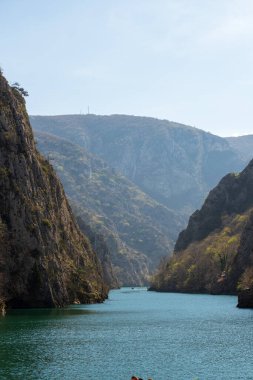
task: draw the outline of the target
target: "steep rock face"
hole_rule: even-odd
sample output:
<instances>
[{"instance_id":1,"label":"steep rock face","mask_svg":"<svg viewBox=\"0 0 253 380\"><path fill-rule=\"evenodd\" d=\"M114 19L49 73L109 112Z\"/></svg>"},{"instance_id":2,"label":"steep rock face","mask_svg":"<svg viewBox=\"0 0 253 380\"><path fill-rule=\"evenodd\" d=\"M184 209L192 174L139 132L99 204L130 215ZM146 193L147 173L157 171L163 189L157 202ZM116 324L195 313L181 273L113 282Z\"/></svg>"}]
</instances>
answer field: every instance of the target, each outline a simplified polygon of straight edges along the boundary
<instances>
[{"instance_id":1,"label":"steep rock face","mask_svg":"<svg viewBox=\"0 0 253 380\"><path fill-rule=\"evenodd\" d=\"M101 266L88 241L81 233L73 217L62 187L51 166L36 150L32 131L25 108L25 102L19 91L10 87L4 77L0 74L0 223L0 294L1 302L8 307L42 307L61 306L75 301L86 302L102 301L107 296L107 290L102 278Z\"/></svg>"},{"instance_id":2,"label":"steep rock face","mask_svg":"<svg viewBox=\"0 0 253 380\"><path fill-rule=\"evenodd\" d=\"M242 213L249 209L253 204L252 190L253 188L253 163L252 161L240 175L231 173L224 177L217 186L209 194L201 209L194 212L190 218L187 228L179 234L175 247L175 251L179 251L185 249L192 242L201 240L204 238L216 229L219 229L222 225L222 217L225 215L229 215Z\"/></svg>"},{"instance_id":3,"label":"steep rock face","mask_svg":"<svg viewBox=\"0 0 253 380\"><path fill-rule=\"evenodd\" d=\"M253 288L253 160L240 174L229 174L221 180L217 187L211 191L200 211L196 211L190 218L187 228L179 234L173 258L165 264L154 280L153 288L158 290L221 293L234 293L240 289L241 299L245 300L244 291Z\"/></svg>"},{"instance_id":4,"label":"steep rock face","mask_svg":"<svg viewBox=\"0 0 253 380\"><path fill-rule=\"evenodd\" d=\"M241 170L244 163L229 145L226 140L195 128L172 122L150 118L119 115L106 116L86 115L70 115L49 117L31 116L31 122L34 129L54 134L80 145L90 152L96 154L106 162L129 179L157 201L172 209L182 212L188 217L193 211L200 206L210 189L228 172Z\"/></svg>"},{"instance_id":5,"label":"steep rock face","mask_svg":"<svg viewBox=\"0 0 253 380\"><path fill-rule=\"evenodd\" d=\"M169 209L153 200L123 176L114 170L109 168L107 164L100 159L88 153L84 149L77 145L55 136L43 133L35 132L39 150L50 159L63 183L66 192L74 208L76 214L101 235L104 235L106 243L111 252L111 258L114 269L121 284L130 285L139 285L145 283L149 272L155 269L161 258L172 251L176 237L183 224L182 219Z\"/></svg>"}]
</instances>

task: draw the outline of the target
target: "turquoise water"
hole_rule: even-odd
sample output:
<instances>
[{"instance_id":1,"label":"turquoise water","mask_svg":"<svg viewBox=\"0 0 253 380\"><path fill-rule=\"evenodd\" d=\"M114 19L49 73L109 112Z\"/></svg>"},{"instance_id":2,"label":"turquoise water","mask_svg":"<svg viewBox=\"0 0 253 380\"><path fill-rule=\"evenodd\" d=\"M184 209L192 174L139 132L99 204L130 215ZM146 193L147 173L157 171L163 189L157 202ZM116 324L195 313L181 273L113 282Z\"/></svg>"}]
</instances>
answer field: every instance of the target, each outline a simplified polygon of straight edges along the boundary
<instances>
[{"instance_id":1,"label":"turquoise water","mask_svg":"<svg viewBox=\"0 0 253 380\"><path fill-rule=\"evenodd\" d=\"M253 379L253 310L240 310L236 308L236 297L226 296L194 295L147 292L144 288L111 290L109 300L103 304L74 306L63 310L43 310L15 311L0 320L0 379L42 379L93 379L108 380L112 379L129 380L132 374L136 374L146 380L149 376L154 380L192 380L197 378L201 380L222 379Z\"/></svg>"}]
</instances>

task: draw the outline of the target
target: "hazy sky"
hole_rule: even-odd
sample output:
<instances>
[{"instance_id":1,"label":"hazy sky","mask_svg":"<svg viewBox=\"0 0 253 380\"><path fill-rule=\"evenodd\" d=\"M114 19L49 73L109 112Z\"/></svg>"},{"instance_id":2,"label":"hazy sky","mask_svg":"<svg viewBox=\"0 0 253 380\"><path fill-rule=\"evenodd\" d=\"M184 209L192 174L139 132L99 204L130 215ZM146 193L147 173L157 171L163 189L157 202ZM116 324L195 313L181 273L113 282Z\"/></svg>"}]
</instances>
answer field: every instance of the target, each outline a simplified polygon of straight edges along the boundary
<instances>
[{"instance_id":1,"label":"hazy sky","mask_svg":"<svg viewBox=\"0 0 253 380\"><path fill-rule=\"evenodd\" d=\"M1 27L0 36L0 64L9 82L19 81L30 94L27 103L29 113L45 115L79 113L86 113L89 104L91 114L110 114L117 113L152 116L189 124L222 136L237 135L253 133L253 0L42 0L0 0Z\"/></svg>"}]
</instances>

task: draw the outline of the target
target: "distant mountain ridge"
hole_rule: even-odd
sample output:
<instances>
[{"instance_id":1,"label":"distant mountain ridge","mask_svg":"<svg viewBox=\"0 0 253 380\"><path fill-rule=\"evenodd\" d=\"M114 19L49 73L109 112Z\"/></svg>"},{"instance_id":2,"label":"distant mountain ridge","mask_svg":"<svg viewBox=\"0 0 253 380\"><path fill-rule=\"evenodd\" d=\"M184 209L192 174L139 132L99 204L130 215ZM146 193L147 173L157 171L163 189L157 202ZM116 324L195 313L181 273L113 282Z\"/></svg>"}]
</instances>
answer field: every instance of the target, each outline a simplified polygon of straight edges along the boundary
<instances>
[{"instance_id":1,"label":"distant mountain ridge","mask_svg":"<svg viewBox=\"0 0 253 380\"><path fill-rule=\"evenodd\" d=\"M37 147L47 157L54 166L61 180L82 228L83 224L82 220L91 227L89 232L96 231L103 236L110 253L112 263L119 282L126 285L140 285L146 282L150 272L154 270L163 256L167 256L172 251L178 232L183 226L182 217L150 198L127 179L113 169L109 168L107 164L97 157L87 152L79 146L61 138L46 133L36 132ZM84 232L88 233L86 228Z\"/></svg>"},{"instance_id":2,"label":"distant mountain ridge","mask_svg":"<svg viewBox=\"0 0 253 380\"><path fill-rule=\"evenodd\" d=\"M104 116L90 115L66 115L64 116L29 116L35 131L53 135L75 145L101 160L99 165L106 168L104 175L99 174L97 178L97 185L91 193L94 199L88 200L87 195L82 198L84 207L80 207L80 198L77 201L76 213L79 209L79 217L89 214L90 227L101 234L105 234L113 252L124 251L124 259L131 256L126 247L136 250L133 257L140 259L132 261L131 265L124 264L127 269L124 273L135 273L135 278L143 279L143 274L148 272L147 268L153 268L148 258L157 259L171 253L173 249L172 241L186 223L191 212L200 206L211 188L229 171L237 172L244 167L244 159L229 144L227 140L192 127L172 122L150 118L121 115ZM121 222L125 219L118 215L116 224L120 224L120 229L114 235L109 234L110 224L107 210L112 211L113 203L124 205L125 211L127 206L124 201L124 185L129 189L127 199L131 198L129 190L134 183L142 194L142 209L153 200L161 205L160 211L156 212L154 228L158 222L161 239L156 237L145 228L139 227L128 218L128 225ZM102 211L98 203L104 202L103 192L106 176L111 178L106 187L106 195L110 189L110 182L115 174L123 176L120 180L120 193L114 193L114 199L109 200L112 207ZM84 195L89 186L89 179L91 164L86 165L82 188ZM66 181L65 186L71 185L73 189L67 191L72 200L76 198L75 189L79 186L73 178L71 182ZM65 167L68 160L65 152L61 156L58 143L57 161L62 161L64 155ZM167 229L165 215L162 206L175 212L167 216ZM47 147L48 141L43 147L45 154L50 154L49 149L53 151L57 147ZM140 219L143 225L147 224L144 218L149 219L148 215L144 213ZM89 210L88 205L90 200L93 204L93 211ZM64 182L64 170L60 173L58 168L58 172ZM121 244L123 235L127 239L125 244ZM141 234L134 232L143 230L142 237L137 238ZM77 163L75 167L79 167L79 173L83 170ZM131 186L126 179L122 182L124 177L131 181ZM78 179L78 172L74 176ZM116 235L121 237L115 240ZM58 166L63 166L60 162ZM113 218L115 224L115 214Z\"/></svg>"},{"instance_id":3,"label":"distant mountain ridge","mask_svg":"<svg viewBox=\"0 0 253 380\"><path fill-rule=\"evenodd\" d=\"M66 139L85 148L89 152L98 156L110 166L120 172L134 183L142 190L161 204L184 214L186 220L191 213L202 204L209 190L228 172L242 170L244 162L226 140L195 128L172 122L150 118L121 115L104 116L90 115L68 115L64 116L29 116L34 130L50 133Z\"/></svg>"}]
</instances>

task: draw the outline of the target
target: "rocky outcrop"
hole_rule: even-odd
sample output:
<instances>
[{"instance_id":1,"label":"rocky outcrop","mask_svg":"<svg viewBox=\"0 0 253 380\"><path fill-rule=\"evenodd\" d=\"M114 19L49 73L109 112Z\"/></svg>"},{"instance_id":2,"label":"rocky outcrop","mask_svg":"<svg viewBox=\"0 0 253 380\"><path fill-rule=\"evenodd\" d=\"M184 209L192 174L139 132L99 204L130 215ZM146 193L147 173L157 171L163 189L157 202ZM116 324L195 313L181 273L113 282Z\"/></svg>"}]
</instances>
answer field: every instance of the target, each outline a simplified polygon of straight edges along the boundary
<instances>
[{"instance_id":1,"label":"rocky outcrop","mask_svg":"<svg viewBox=\"0 0 253 380\"><path fill-rule=\"evenodd\" d=\"M234 294L240 290L238 307L244 307L252 305L251 297L253 286L253 160L240 174L229 174L222 179L216 188L211 191L202 208L192 215L186 229L180 233L175 247L175 251L172 259L168 260L154 279L153 289L168 291L201 292L219 294Z\"/></svg>"},{"instance_id":2,"label":"rocky outcrop","mask_svg":"<svg viewBox=\"0 0 253 380\"><path fill-rule=\"evenodd\" d=\"M239 291L238 296L238 302L237 307L242 308L253 308L253 288L251 289L248 288L241 291Z\"/></svg>"},{"instance_id":3,"label":"rocky outcrop","mask_svg":"<svg viewBox=\"0 0 253 380\"><path fill-rule=\"evenodd\" d=\"M175 247L175 251L179 251L188 247L191 242L202 240L216 229L221 228L223 215L230 215L242 213L249 209L253 204L252 189L253 191L253 161L251 161L247 167L240 174L240 175L233 173L226 175L214 189L209 194L201 209L193 213L189 220L187 228L179 234Z\"/></svg>"},{"instance_id":4,"label":"rocky outcrop","mask_svg":"<svg viewBox=\"0 0 253 380\"><path fill-rule=\"evenodd\" d=\"M23 97L18 90L10 87L4 77L0 74L0 226L0 296L1 304L7 307L43 307L62 306L75 301L86 302L102 302L107 295L107 288L104 283L101 266L88 241L80 231L74 219L63 189L50 163L37 152Z\"/></svg>"}]
</instances>

